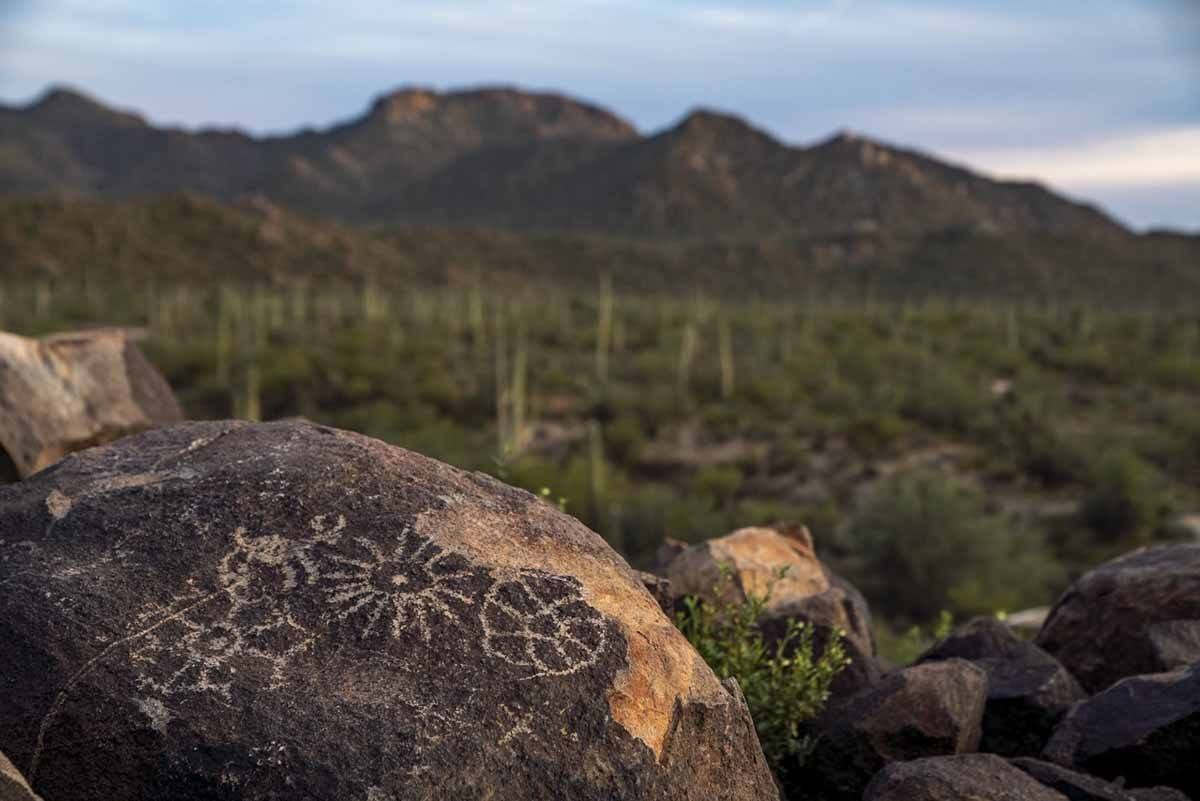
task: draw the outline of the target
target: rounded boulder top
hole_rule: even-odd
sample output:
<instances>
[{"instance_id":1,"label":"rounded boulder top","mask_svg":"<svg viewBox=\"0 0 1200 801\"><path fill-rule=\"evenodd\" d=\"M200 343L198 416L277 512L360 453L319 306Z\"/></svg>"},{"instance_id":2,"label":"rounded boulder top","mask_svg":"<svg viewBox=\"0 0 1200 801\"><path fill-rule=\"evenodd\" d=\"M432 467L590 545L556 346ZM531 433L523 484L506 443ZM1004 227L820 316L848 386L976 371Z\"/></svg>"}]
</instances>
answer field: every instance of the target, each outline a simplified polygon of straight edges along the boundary
<instances>
[{"instance_id":1,"label":"rounded boulder top","mask_svg":"<svg viewBox=\"0 0 1200 801\"><path fill-rule=\"evenodd\" d=\"M241 799L322 798L370 801L431 798L566 799L767 799L778 797L740 693L723 686L662 612L624 561L592 531L530 494L366 437L301 421L184 423L77 453L22 483L0 489L0 745L37 791L50 799Z\"/></svg>"}]
</instances>

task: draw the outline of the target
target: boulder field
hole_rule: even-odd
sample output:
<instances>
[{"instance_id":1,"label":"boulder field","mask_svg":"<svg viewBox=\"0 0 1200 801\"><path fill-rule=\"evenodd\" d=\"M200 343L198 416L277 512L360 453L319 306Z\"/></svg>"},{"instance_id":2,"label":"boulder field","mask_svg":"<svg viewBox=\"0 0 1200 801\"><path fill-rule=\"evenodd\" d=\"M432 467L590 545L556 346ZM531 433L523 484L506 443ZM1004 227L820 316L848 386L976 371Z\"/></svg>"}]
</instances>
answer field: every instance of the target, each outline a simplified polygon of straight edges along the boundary
<instances>
[{"instance_id":1,"label":"boulder field","mask_svg":"<svg viewBox=\"0 0 1200 801\"><path fill-rule=\"evenodd\" d=\"M191 423L162 428L75 454L25 481L0 490L0 748L46 801L237 799L636 799L760 801L779 797L736 683L722 684L666 617L634 571L593 532L535 496L369 438L300 421Z\"/></svg>"},{"instance_id":2,"label":"boulder field","mask_svg":"<svg viewBox=\"0 0 1200 801\"><path fill-rule=\"evenodd\" d=\"M1187 544L1141 549L1097 567L1066 589L1032 642L990 617L964 622L910 666L891 669L876 658L867 604L855 588L823 564L803 527L745 529L692 547L668 542L655 575L636 571L584 525L530 494L357 434L295 420L272 423L211 422L171 425L72 454L0 493L0 801L266 801L271 798L400 801L443 798L726 801L892 801L1199 801L1200 734L1200 545ZM841 635L853 661L810 731L816 743L782 788L771 775L737 682L719 681L668 618L685 595L735 602L770 591L762 627L768 640L794 619L814 625L816 648Z\"/></svg>"}]
</instances>

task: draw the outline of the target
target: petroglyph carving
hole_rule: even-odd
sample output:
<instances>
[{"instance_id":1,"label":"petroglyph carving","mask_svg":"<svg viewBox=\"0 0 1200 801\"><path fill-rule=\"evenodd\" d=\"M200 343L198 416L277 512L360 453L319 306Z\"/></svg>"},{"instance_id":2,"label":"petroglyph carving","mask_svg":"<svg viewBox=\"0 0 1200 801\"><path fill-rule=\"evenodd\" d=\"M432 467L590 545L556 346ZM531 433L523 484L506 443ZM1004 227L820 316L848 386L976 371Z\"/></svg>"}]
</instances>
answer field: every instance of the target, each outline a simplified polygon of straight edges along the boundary
<instances>
[{"instance_id":1,"label":"petroglyph carving","mask_svg":"<svg viewBox=\"0 0 1200 801\"><path fill-rule=\"evenodd\" d=\"M72 500L55 488L48 494L45 501L47 509L54 521L62 520L69 512L72 506Z\"/></svg>"},{"instance_id":2,"label":"petroglyph carving","mask_svg":"<svg viewBox=\"0 0 1200 801\"><path fill-rule=\"evenodd\" d=\"M338 621L354 621L363 639L385 631L399 640L407 630L413 630L425 644L430 641L435 626L441 623L457 625L476 603L472 587L484 573L472 567L463 556L445 550L405 528L394 543L381 545L365 537L351 537L350 554L335 554L327 558L335 567L321 578L331 616Z\"/></svg>"},{"instance_id":3,"label":"petroglyph carving","mask_svg":"<svg viewBox=\"0 0 1200 801\"><path fill-rule=\"evenodd\" d=\"M142 668L140 682L143 688L168 696L178 692L216 692L228 701L234 676L256 679L260 686L270 689L282 687L289 660L315 639L291 614L285 602L275 602L267 592L249 598L227 587L205 603L194 606L189 612L146 634L130 650L131 660Z\"/></svg>"},{"instance_id":4,"label":"petroglyph carving","mask_svg":"<svg viewBox=\"0 0 1200 801\"><path fill-rule=\"evenodd\" d=\"M531 671L528 677L568 675L587 668L597 661L607 645L607 629L601 614L584 602L576 579L523 571L516 578L497 582L486 592L481 613L484 632L483 648L485 652L508 663Z\"/></svg>"}]
</instances>

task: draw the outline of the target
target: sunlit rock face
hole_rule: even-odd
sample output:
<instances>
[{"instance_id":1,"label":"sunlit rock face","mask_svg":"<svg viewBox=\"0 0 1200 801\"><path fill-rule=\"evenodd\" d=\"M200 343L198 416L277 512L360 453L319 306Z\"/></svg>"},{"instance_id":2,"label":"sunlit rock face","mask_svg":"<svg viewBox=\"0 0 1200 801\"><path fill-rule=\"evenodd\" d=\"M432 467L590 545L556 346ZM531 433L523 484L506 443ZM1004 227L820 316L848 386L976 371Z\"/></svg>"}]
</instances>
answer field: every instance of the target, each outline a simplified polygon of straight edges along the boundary
<instances>
[{"instance_id":1,"label":"sunlit rock face","mask_svg":"<svg viewBox=\"0 0 1200 801\"><path fill-rule=\"evenodd\" d=\"M679 634L625 562L589 529L529 494L359 435L293 421L272 424L196 423L161 429L75 455L33 478L0 490L0 673L8 683L0 698L0 745L44 797L56 799L315 798L360 799L765 799L777 796L741 695L726 689Z\"/></svg>"},{"instance_id":2,"label":"sunlit rock face","mask_svg":"<svg viewBox=\"0 0 1200 801\"><path fill-rule=\"evenodd\" d=\"M67 453L182 419L180 408L163 377L145 358L125 329L97 329L32 339L0 331L0 446L7 457L8 480L23 478L55 462Z\"/></svg>"},{"instance_id":3,"label":"sunlit rock face","mask_svg":"<svg viewBox=\"0 0 1200 801\"><path fill-rule=\"evenodd\" d=\"M816 653L821 654L832 632L841 632L843 645L852 662L836 677L832 690L834 697L846 696L877 682L881 672L876 660L870 613L865 599L856 588L817 559L811 534L802 525L786 531L753 526L685 548L664 547L661 553L663 575L669 580L669 592L677 602L688 595L712 601L719 590L725 602L739 603L752 596L769 598L760 625L769 643L781 638L792 620L814 626Z\"/></svg>"}]
</instances>

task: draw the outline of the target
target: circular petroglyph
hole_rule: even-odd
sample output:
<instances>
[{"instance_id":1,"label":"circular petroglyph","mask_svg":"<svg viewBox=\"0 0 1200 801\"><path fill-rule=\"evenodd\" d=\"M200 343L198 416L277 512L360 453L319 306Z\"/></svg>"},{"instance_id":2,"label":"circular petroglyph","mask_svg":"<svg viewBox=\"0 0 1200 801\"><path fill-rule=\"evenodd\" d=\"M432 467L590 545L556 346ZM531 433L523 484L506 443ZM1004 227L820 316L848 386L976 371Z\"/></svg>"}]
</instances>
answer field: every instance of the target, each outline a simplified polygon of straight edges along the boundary
<instances>
[{"instance_id":1,"label":"circular petroglyph","mask_svg":"<svg viewBox=\"0 0 1200 801\"><path fill-rule=\"evenodd\" d=\"M608 628L601 614L583 600L577 579L526 571L515 578L495 582L485 594L481 611L484 633L483 648L485 652L512 665L529 669L531 676L560 676L575 673L596 663L608 645Z\"/></svg>"},{"instance_id":2,"label":"circular petroglyph","mask_svg":"<svg viewBox=\"0 0 1200 801\"><path fill-rule=\"evenodd\" d=\"M477 588L486 573L472 566L462 555L447 551L405 527L393 542L380 542L361 536L346 538L338 552L321 555L319 578L331 619L354 625L363 639L384 633L398 639L410 631L427 644L439 625L459 625L477 603Z\"/></svg>"}]
</instances>

